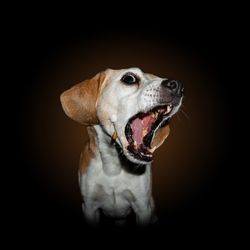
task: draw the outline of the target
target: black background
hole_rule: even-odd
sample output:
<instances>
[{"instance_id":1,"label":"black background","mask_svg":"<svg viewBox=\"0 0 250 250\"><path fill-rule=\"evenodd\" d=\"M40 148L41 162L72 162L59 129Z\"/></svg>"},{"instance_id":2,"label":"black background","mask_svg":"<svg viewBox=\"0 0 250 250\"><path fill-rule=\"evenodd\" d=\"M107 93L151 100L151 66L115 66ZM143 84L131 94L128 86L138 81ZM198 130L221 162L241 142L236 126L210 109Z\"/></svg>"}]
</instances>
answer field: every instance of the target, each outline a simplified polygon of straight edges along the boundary
<instances>
[{"instance_id":1,"label":"black background","mask_svg":"<svg viewBox=\"0 0 250 250\"><path fill-rule=\"evenodd\" d=\"M230 107L229 112L235 113L235 107L230 104L234 93L234 78L233 73L236 69L234 58L240 46L237 42L239 37L239 30L232 17L227 11L215 8L209 8L201 7L199 11L190 11L180 12L179 8L152 7L144 9L132 7L128 3L115 10L105 11L100 7L84 7L77 13L70 10L62 12L56 8L45 12L38 7L19 15L11 14L15 21L7 30L7 46L5 50L11 69L8 73L8 85L12 101L7 102L12 111L7 113L14 121L9 123L8 127L12 129L8 137L11 165L9 169L12 176L11 180L5 180L8 200L11 205L8 225L11 233L23 235L22 240L39 237L44 240L56 238L61 241L68 239L75 241L86 241L93 237L101 236L107 246L114 236L125 239L128 244L133 238L145 243L150 238L157 242L166 240L175 236L180 239L184 236L190 236L191 241L202 236L209 240L220 237L235 230L235 223L237 219L239 202L236 188L238 181L236 174L239 160L235 161L234 133L232 133L229 143L219 161L214 163L218 165L220 170L209 183L184 205L175 211L169 211L164 215L163 222L158 228L140 233L135 230L121 233L111 229L98 230L98 233L84 227L81 208L77 211L67 207L63 207L61 203L55 200L49 192L43 190L33 177L32 166L27 156L27 152L23 152L22 143L23 137L21 128L17 128L19 120L23 122L22 105L34 83L34 77L46 60L64 45L73 41L84 41L84 38L98 34L111 34L131 36L135 35L156 34L184 47L201 57L216 75L219 80L220 88L224 90L223 100ZM225 121L225 130L235 130L237 125L233 117ZM199 207L198 214L196 209L194 214L193 207Z\"/></svg>"}]
</instances>

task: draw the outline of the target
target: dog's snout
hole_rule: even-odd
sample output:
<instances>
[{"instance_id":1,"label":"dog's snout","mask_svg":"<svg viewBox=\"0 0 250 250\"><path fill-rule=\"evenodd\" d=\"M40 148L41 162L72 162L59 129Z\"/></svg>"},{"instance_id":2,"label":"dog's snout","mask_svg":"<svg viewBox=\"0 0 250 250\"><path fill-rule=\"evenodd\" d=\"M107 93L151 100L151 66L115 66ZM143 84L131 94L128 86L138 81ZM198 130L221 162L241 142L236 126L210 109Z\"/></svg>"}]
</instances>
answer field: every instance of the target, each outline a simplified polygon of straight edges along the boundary
<instances>
[{"instance_id":1,"label":"dog's snout","mask_svg":"<svg viewBox=\"0 0 250 250\"><path fill-rule=\"evenodd\" d=\"M163 80L162 82L162 86L169 89L169 90L174 91L177 89L178 85L177 81L173 80Z\"/></svg>"},{"instance_id":2,"label":"dog's snout","mask_svg":"<svg viewBox=\"0 0 250 250\"><path fill-rule=\"evenodd\" d=\"M184 91L184 89L183 85L180 81L174 80L163 80L161 83L163 87L168 89L171 93L178 95L183 95Z\"/></svg>"}]
</instances>

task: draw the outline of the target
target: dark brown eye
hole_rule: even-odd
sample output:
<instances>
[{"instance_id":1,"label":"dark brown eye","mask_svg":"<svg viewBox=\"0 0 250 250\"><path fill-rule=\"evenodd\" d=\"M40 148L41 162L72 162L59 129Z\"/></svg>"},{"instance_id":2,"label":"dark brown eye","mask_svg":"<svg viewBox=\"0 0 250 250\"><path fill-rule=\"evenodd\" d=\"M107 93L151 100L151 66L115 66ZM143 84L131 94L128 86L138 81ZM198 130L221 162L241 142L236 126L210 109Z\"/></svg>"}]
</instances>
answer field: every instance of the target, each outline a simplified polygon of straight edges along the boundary
<instances>
[{"instance_id":1,"label":"dark brown eye","mask_svg":"<svg viewBox=\"0 0 250 250\"><path fill-rule=\"evenodd\" d=\"M121 81L129 85L138 83L139 81L137 77L132 73L127 73L122 77Z\"/></svg>"}]
</instances>

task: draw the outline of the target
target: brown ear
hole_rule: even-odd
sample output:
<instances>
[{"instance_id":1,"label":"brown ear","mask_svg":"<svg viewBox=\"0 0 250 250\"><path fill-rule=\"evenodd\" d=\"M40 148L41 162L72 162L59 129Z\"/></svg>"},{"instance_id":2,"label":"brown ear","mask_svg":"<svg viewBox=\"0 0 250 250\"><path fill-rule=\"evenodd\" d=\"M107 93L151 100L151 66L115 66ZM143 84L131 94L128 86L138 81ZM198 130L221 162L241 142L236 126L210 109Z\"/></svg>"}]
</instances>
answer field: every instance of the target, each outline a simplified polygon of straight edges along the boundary
<instances>
[{"instance_id":1,"label":"brown ear","mask_svg":"<svg viewBox=\"0 0 250 250\"><path fill-rule=\"evenodd\" d=\"M62 93L60 97L61 102L63 109L68 116L72 119L85 125L90 125L99 124L96 110L96 106L97 98L103 83L105 79L105 72L99 73L90 80L86 80L76 85Z\"/></svg>"},{"instance_id":2,"label":"brown ear","mask_svg":"<svg viewBox=\"0 0 250 250\"><path fill-rule=\"evenodd\" d=\"M157 131L151 144L151 148L154 150L162 145L165 140L168 136L170 132L170 128L168 124L167 126L161 128Z\"/></svg>"}]
</instances>

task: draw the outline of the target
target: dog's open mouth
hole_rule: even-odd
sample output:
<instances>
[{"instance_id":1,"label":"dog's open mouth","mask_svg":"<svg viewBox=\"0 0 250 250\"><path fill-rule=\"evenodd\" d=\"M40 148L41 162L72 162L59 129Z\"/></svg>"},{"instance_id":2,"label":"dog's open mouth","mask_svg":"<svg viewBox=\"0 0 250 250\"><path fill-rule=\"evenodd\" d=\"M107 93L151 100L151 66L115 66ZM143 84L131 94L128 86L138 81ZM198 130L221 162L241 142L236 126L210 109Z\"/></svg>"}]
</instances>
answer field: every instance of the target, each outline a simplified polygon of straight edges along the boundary
<instances>
[{"instance_id":1,"label":"dog's open mouth","mask_svg":"<svg viewBox=\"0 0 250 250\"><path fill-rule=\"evenodd\" d=\"M137 114L130 118L125 128L125 134L129 144L127 148L134 158L144 161L148 162L152 161L152 154L150 151L152 141L155 133L158 128L163 126L163 122L165 126L168 120L167 118L171 112L173 108L172 104L168 104L170 105L158 106L146 113L141 112Z\"/></svg>"}]
</instances>

